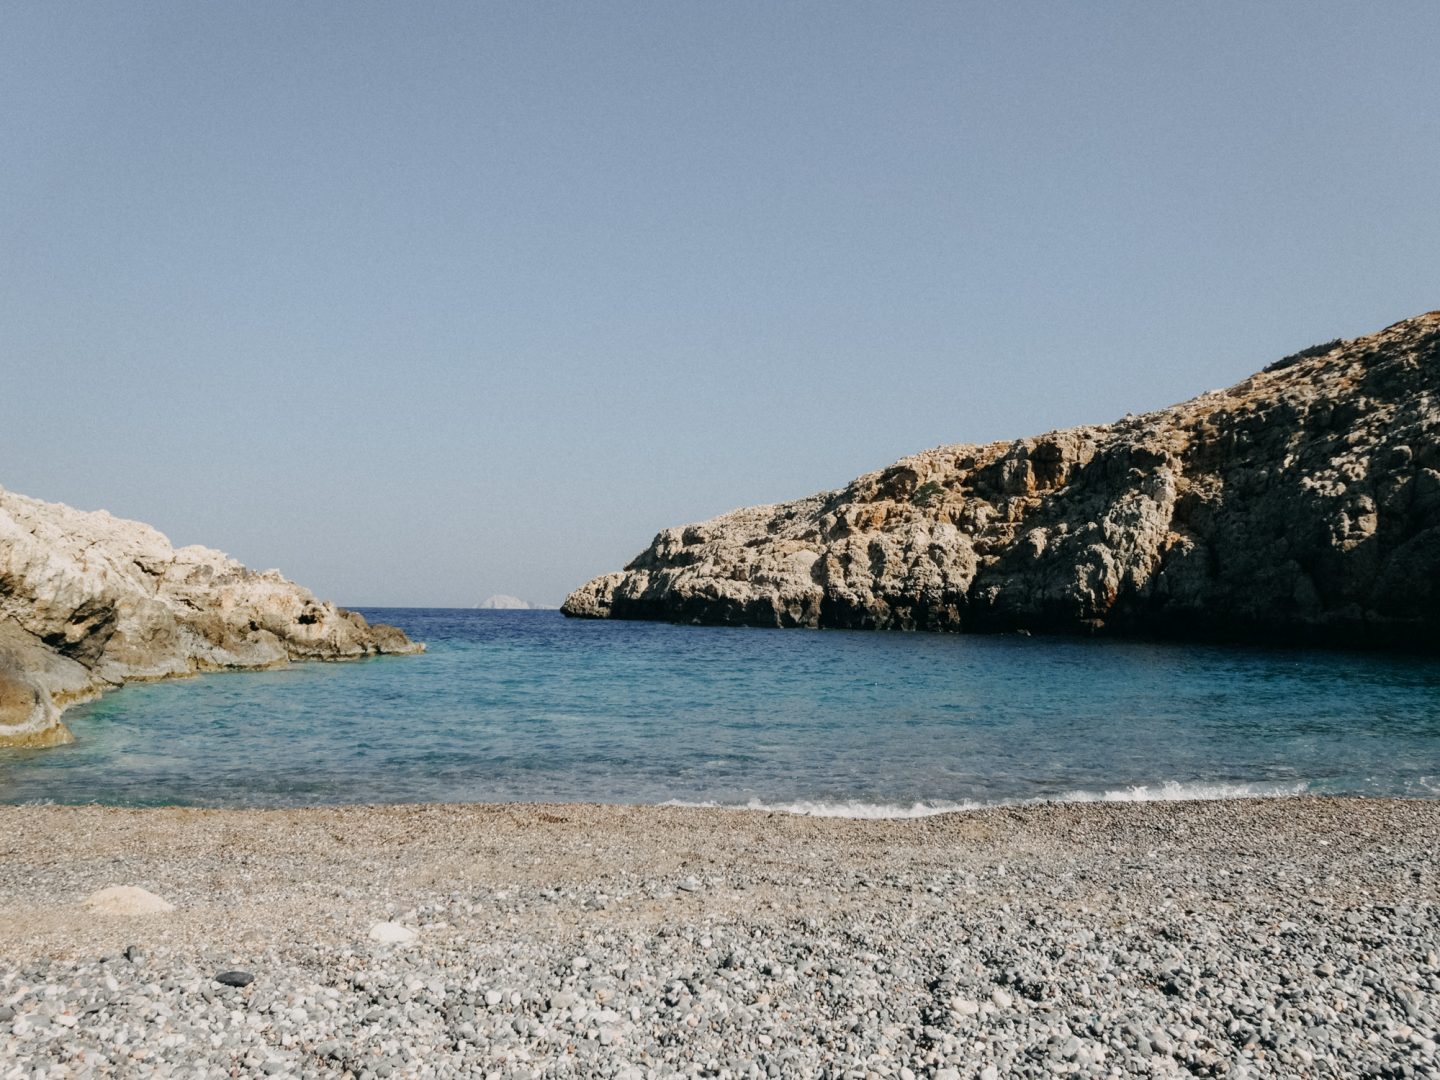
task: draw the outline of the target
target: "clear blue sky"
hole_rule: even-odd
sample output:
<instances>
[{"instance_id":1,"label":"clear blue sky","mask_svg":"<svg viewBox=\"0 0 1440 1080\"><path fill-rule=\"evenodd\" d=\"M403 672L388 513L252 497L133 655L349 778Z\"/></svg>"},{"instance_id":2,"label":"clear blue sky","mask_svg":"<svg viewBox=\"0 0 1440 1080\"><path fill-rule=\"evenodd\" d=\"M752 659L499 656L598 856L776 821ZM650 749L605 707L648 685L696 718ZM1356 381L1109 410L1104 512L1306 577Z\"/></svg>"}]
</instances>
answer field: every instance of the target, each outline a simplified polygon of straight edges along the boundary
<instances>
[{"instance_id":1,"label":"clear blue sky","mask_svg":"<svg viewBox=\"0 0 1440 1080\"><path fill-rule=\"evenodd\" d=\"M344 604L468 605L499 591L556 604L568 589L631 558L659 528L830 487L928 445L1011 437L1160 406L1239 379L1284 353L1440 306L1440 5L1425 3L1111 3L195 4L7 3L0 40L0 484L24 493L150 521L180 543L206 542L260 568L275 567Z\"/></svg>"}]
</instances>

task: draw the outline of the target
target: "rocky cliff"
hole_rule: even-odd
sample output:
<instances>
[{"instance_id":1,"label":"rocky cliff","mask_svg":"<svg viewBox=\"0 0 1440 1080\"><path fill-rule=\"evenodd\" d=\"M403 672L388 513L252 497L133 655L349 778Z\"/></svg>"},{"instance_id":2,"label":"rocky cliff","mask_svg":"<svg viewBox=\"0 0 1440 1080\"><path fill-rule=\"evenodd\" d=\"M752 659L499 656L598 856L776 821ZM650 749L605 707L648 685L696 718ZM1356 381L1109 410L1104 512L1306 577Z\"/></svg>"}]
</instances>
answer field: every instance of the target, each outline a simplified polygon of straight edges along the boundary
<instances>
[{"instance_id":1,"label":"rocky cliff","mask_svg":"<svg viewBox=\"0 0 1440 1080\"><path fill-rule=\"evenodd\" d=\"M50 746L70 739L59 715L66 706L133 679L152 679L218 669L274 667L299 659L347 659L382 653L412 653L424 649L394 627L368 624L360 615L339 609L271 571L258 574L214 550L196 546L174 549L162 534L143 524L26 498L0 489L0 745Z\"/></svg>"},{"instance_id":2,"label":"rocky cliff","mask_svg":"<svg viewBox=\"0 0 1440 1080\"><path fill-rule=\"evenodd\" d=\"M1281 360L1240 384L1159 412L1002 443L947 446L925 451L835 490L790 503L739 510L700 524L664 530L624 571L599 577L571 594L562 609L570 616L773 626L989 631L1101 632L1222 639L1304 640L1338 644L1435 648L1440 641L1440 312L1432 312L1363 338L1319 346Z\"/></svg>"}]
</instances>

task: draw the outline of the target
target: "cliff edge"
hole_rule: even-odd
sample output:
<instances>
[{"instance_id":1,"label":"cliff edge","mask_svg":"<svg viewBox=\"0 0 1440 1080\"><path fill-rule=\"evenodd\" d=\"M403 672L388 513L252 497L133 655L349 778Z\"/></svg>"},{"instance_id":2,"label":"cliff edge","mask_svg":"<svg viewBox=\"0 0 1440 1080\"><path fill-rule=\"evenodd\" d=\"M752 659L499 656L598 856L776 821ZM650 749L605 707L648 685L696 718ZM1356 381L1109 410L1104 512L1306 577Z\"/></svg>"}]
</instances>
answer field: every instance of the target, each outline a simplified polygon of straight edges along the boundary
<instances>
[{"instance_id":1,"label":"cliff edge","mask_svg":"<svg viewBox=\"0 0 1440 1080\"><path fill-rule=\"evenodd\" d=\"M624 570L594 579L566 598L567 616L770 626L983 631L1099 632L1213 639L1254 639L1434 649L1440 644L1440 312L1431 312L1362 338L1306 349L1233 386L1154 413L1007 442L939 447L914 455L835 490L785 504L741 509L699 524L663 530Z\"/></svg>"},{"instance_id":2,"label":"cliff edge","mask_svg":"<svg viewBox=\"0 0 1440 1080\"><path fill-rule=\"evenodd\" d=\"M50 746L71 740L59 716L66 706L135 679L154 679L211 670L272 667L303 659L347 659L382 653L415 653L424 649L395 627L368 624L363 617L320 600L274 571L255 573L220 552L197 546L175 549L161 533L144 524L28 498L0 489L0 746Z\"/></svg>"}]
</instances>

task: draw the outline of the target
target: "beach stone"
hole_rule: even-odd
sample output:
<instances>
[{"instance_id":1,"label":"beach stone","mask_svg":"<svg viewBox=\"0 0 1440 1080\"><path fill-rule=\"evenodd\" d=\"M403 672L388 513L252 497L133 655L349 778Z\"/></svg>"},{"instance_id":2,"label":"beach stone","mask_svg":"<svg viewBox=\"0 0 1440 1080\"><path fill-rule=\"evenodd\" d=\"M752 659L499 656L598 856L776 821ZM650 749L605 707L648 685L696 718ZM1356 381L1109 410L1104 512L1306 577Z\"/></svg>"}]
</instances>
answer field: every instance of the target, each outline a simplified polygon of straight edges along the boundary
<instances>
[{"instance_id":1,"label":"beach stone","mask_svg":"<svg viewBox=\"0 0 1440 1080\"><path fill-rule=\"evenodd\" d=\"M218 973L214 976L214 981L231 987L245 987L254 981L254 975L249 972L238 970L226 970Z\"/></svg>"},{"instance_id":2,"label":"beach stone","mask_svg":"<svg viewBox=\"0 0 1440 1080\"><path fill-rule=\"evenodd\" d=\"M375 923L369 930L369 938L373 941L386 944L407 944L415 941L419 932L412 928L388 921Z\"/></svg>"},{"instance_id":3,"label":"beach stone","mask_svg":"<svg viewBox=\"0 0 1440 1080\"><path fill-rule=\"evenodd\" d=\"M174 905L155 894L136 886L110 886L92 893L85 901L85 905L95 911L104 914L127 916L135 916L170 912L174 910Z\"/></svg>"},{"instance_id":4,"label":"beach stone","mask_svg":"<svg viewBox=\"0 0 1440 1080\"><path fill-rule=\"evenodd\" d=\"M473 807L296 810L258 815L146 811L153 830L169 830L163 874L193 894L232 869L234 856L214 840L241 823L254 832L248 889L214 923L166 925L143 966L119 962L115 924L64 928L0 923L0 1073L22 1077L97 1076L368 1075L419 1077L802 1077L990 1080L1068 1077L1428 1078L1434 1076L1440 906L1395 869L1430 864L1440 847L1440 801L1324 799L1219 803L1040 805L935 817L923 827L717 812L576 807L577 831L530 829L526 815ZM14 856L0 861L0 892L7 896L80 895L94 865L133 851L133 817L81 808L3 808ZM451 890L490 896L504 882L511 898L401 949L354 940L391 897L406 929L411 908L427 927ZM674 884L678 856L716 860L694 875L727 882L702 905L644 900L650 881ZM863 867L877 889L842 891L814 865L830 858ZM455 861L457 838L479 836L509 857ZM584 915L572 900L603 889L620 900L603 920ZM1011 888L961 893L966 874L988 876L1003 861ZM243 992L213 981L242 956L258 978ZM314 902L319 881L352 884L354 897ZM275 928L275 911L308 902L309 921ZM955 904L913 904L931 884ZM1186 980L1192 998L1164 993L1165 979ZM335 837L344 861L323 843L295 843L304 836ZM998 988L1011 998L1006 1010L990 999ZM719 833L727 850L704 854Z\"/></svg>"}]
</instances>

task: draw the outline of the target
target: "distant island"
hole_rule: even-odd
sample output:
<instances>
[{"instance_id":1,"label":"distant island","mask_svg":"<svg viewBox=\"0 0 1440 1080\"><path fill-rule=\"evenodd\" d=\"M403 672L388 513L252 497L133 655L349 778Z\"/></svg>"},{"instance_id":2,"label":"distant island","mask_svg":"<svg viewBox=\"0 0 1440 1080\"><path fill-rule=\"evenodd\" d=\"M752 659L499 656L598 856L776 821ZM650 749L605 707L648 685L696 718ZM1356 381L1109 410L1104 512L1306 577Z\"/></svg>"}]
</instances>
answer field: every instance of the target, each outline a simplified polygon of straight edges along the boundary
<instances>
[{"instance_id":1,"label":"distant island","mask_svg":"<svg viewBox=\"0 0 1440 1080\"><path fill-rule=\"evenodd\" d=\"M475 605L475 609L492 610L532 610L532 605L526 601L515 596L504 594L495 594Z\"/></svg>"},{"instance_id":2,"label":"distant island","mask_svg":"<svg viewBox=\"0 0 1440 1080\"><path fill-rule=\"evenodd\" d=\"M1333 341L1289 356L1236 385L1158 412L1006 442L944 446L914 455L835 490L788 503L737 510L702 523L664 530L624 570L594 579L567 597L562 609L568 616L762 626L1127 634L1435 649L1440 636L1440 312L1430 312L1353 341Z\"/></svg>"}]
</instances>

